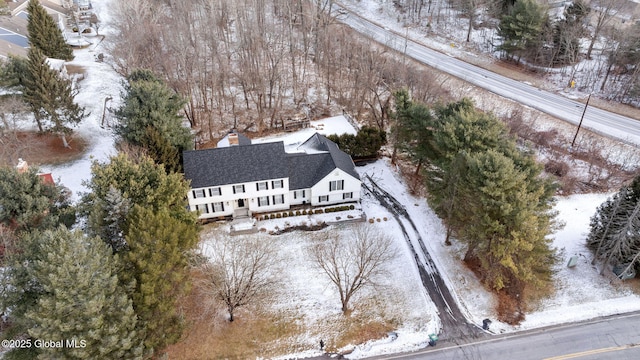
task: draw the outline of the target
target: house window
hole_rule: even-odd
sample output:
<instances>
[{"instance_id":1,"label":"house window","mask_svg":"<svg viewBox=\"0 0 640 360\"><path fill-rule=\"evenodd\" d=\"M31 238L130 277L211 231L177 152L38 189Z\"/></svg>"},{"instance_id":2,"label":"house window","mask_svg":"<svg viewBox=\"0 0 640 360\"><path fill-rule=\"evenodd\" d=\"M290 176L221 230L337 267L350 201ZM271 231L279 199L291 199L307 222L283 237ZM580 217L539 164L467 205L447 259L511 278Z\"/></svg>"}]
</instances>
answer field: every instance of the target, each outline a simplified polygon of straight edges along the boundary
<instances>
[{"instance_id":1,"label":"house window","mask_svg":"<svg viewBox=\"0 0 640 360\"><path fill-rule=\"evenodd\" d=\"M264 196L262 197L258 197L258 206L268 206L269 204L269 198L268 196Z\"/></svg>"},{"instance_id":2,"label":"house window","mask_svg":"<svg viewBox=\"0 0 640 360\"><path fill-rule=\"evenodd\" d=\"M319 196L319 202L328 202L329 200L329 196L327 195L323 195L325 196Z\"/></svg>"},{"instance_id":3,"label":"house window","mask_svg":"<svg viewBox=\"0 0 640 360\"><path fill-rule=\"evenodd\" d=\"M274 189L283 188L283 180L276 180L272 181L272 188Z\"/></svg>"},{"instance_id":4,"label":"house window","mask_svg":"<svg viewBox=\"0 0 640 360\"><path fill-rule=\"evenodd\" d=\"M219 202L215 203L211 203L213 212L223 212L224 210L224 206L223 202Z\"/></svg>"},{"instance_id":5,"label":"house window","mask_svg":"<svg viewBox=\"0 0 640 360\"><path fill-rule=\"evenodd\" d=\"M258 182L256 185L256 187L258 191L263 190L268 190L268 182L266 181L264 182Z\"/></svg>"},{"instance_id":6,"label":"house window","mask_svg":"<svg viewBox=\"0 0 640 360\"><path fill-rule=\"evenodd\" d=\"M343 199L352 199L353 197L353 192L346 192L348 193L343 193Z\"/></svg>"},{"instance_id":7,"label":"house window","mask_svg":"<svg viewBox=\"0 0 640 360\"><path fill-rule=\"evenodd\" d=\"M273 204L275 205L279 204L283 204L284 202L284 195L274 195L273 198Z\"/></svg>"},{"instance_id":8,"label":"house window","mask_svg":"<svg viewBox=\"0 0 640 360\"><path fill-rule=\"evenodd\" d=\"M294 199L301 198L305 199L305 190L298 190L294 191Z\"/></svg>"},{"instance_id":9,"label":"house window","mask_svg":"<svg viewBox=\"0 0 640 360\"><path fill-rule=\"evenodd\" d=\"M331 181L330 184L330 191L332 191L343 190L344 186L344 180L338 180L334 181Z\"/></svg>"},{"instance_id":10,"label":"house window","mask_svg":"<svg viewBox=\"0 0 640 360\"><path fill-rule=\"evenodd\" d=\"M221 189L220 187L216 187L214 188L210 188L209 191L209 196L213 197L214 196L220 196L221 194Z\"/></svg>"},{"instance_id":11,"label":"house window","mask_svg":"<svg viewBox=\"0 0 640 360\"><path fill-rule=\"evenodd\" d=\"M196 205L196 210L203 214L205 214L209 213L209 209L207 204L203 204L199 205Z\"/></svg>"},{"instance_id":12,"label":"house window","mask_svg":"<svg viewBox=\"0 0 640 360\"><path fill-rule=\"evenodd\" d=\"M197 189L199 190L194 190L192 191L194 199L195 198L204 198L206 196L205 191L205 189Z\"/></svg>"},{"instance_id":13,"label":"house window","mask_svg":"<svg viewBox=\"0 0 640 360\"><path fill-rule=\"evenodd\" d=\"M234 194L239 193L244 193L245 191L245 186L243 185L234 185L233 188L233 192Z\"/></svg>"}]
</instances>

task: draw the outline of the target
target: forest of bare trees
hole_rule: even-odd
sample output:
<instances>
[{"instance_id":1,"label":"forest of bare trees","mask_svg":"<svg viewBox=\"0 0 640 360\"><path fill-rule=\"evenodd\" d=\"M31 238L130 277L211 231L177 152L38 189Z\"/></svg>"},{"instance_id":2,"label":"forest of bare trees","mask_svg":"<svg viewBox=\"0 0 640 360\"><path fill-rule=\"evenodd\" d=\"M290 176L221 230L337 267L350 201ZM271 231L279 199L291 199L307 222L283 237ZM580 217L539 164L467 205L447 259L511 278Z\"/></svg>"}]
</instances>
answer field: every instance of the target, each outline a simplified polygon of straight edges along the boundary
<instances>
[{"instance_id":1,"label":"forest of bare trees","mask_svg":"<svg viewBox=\"0 0 640 360\"><path fill-rule=\"evenodd\" d=\"M198 134L197 145L216 138L234 126L243 131L264 131L278 126L288 119L304 116L312 118L329 115L343 109L381 129L387 125L391 94L395 87L408 86L415 98L430 103L440 96L438 82L433 74L415 69L410 63L400 66L385 49L351 34L349 29L341 25L328 15L331 2L312 0L173 1L143 0L134 2L117 0L116 25L121 34L111 43L111 53L117 64L117 70L125 75L138 68L147 68L162 76L173 89L186 98L185 116Z\"/></svg>"}]
</instances>

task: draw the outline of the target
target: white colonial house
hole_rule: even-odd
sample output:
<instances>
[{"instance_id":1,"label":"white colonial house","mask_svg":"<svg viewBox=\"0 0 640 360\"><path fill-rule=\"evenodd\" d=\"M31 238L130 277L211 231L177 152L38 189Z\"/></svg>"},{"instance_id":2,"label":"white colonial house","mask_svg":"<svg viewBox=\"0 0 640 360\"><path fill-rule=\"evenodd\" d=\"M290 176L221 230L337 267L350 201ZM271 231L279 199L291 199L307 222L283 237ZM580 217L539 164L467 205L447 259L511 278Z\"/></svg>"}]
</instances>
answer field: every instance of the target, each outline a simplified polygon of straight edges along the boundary
<instances>
[{"instance_id":1,"label":"white colonial house","mask_svg":"<svg viewBox=\"0 0 640 360\"><path fill-rule=\"evenodd\" d=\"M184 168L185 178L190 180L191 188L188 194L188 202L191 210L200 212L199 219L249 216L254 213L262 213L289 209L293 206L322 206L359 201L361 182L351 157L339 149L336 144L319 134L314 134L292 152L286 152L283 142L252 144L250 139L236 132L232 132L219 142L217 148L184 152Z\"/></svg>"}]
</instances>

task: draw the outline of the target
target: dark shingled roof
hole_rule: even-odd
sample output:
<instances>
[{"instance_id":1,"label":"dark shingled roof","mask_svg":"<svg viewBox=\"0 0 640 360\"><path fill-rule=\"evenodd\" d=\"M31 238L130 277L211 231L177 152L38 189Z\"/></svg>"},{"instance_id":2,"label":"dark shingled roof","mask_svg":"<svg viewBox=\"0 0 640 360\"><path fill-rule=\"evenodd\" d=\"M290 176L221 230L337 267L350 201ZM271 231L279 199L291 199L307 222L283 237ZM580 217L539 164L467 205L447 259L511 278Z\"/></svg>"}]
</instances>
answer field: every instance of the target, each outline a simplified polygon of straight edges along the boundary
<instances>
[{"instance_id":1,"label":"dark shingled roof","mask_svg":"<svg viewBox=\"0 0 640 360\"><path fill-rule=\"evenodd\" d=\"M289 190L310 188L337 167L354 177L359 179L352 160L349 155L343 152L332 142L325 137L316 133L297 148L304 150L313 150L313 153L285 153L283 142L243 145L201 150L184 151L184 167L185 177L191 181L191 188L199 188L289 177Z\"/></svg>"},{"instance_id":2,"label":"dark shingled roof","mask_svg":"<svg viewBox=\"0 0 640 360\"><path fill-rule=\"evenodd\" d=\"M184 151L184 167L185 177L191 180L191 188L198 188L280 178L285 178L289 176L283 142L258 144L189 151Z\"/></svg>"},{"instance_id":3,"label":"dark shingled roof","mask_svg":"<svg viewBox=\"0 0 640 360\"><path fill-rule=\"evenodd\" d=\"M289 186L290 190L306 189L311 187L336 168L329 153L320 153L312 154L296 153L287 155L290 176L289 179Z\"/></svg>"},{"instance_id":4,"label":"dark shingled roof","mask_svg":"<svg viewBox=\"0 0 640 360\"><path fill-rule=\"evenodd\" d=\"M358 174L355 170L355 166L350 156L344 152L340 150L336 144L325 137L325 136L316 133L298 147L300 148L304 148L308 147L318 151L328 151L335 165L334 168L338 168L346 172L357 179L360 179Z\"/></svg>"}]
</instances>

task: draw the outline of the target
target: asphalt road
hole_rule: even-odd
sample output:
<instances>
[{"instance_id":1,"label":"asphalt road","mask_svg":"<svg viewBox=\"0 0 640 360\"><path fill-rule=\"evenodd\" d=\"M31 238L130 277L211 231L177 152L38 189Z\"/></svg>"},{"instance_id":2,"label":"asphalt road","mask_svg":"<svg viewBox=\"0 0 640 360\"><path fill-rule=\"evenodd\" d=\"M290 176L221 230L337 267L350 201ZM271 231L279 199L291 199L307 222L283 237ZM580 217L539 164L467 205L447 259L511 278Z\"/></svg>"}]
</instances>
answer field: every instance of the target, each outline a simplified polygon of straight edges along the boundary
<instances>
[{"instance_id":1,"label":"asphalt road","mask_svg":"<svg viewBox=\"0 0 640 360\"><path fill-rule=\"evenodd\" d=\"M548 328L513 334L497 336L493 339L456 346L438 346L412 353L399 354L370 358L373 359L432 360L438 359L473 360L489 359L494 360L510 359L525 360L564 360L569 359L592 360L624 359L633 360L640 359L640 312L615 316L591 321Z\"/></svg>"},{"instance_id":2,"label":"asphalt road","mask_svg":"<svg viewBox=\"0 0 640 360\"><path fill-rule=\"evenodd\" d=\"M523 82L517 81L476 66L466 63L451 56L431 49L408 37L403 34L398 34L353 13L342 11L340 6L334 5L337 20L349 26L358 32L373 40L408 56L417 61L454 76L499 95L536 109L573 124L578 124L585 108L584 104L553 93L541 90ZM587 107L582 127L631 144L640 144L640 121L590 106Z\"/></svg>"}]
</instances>

